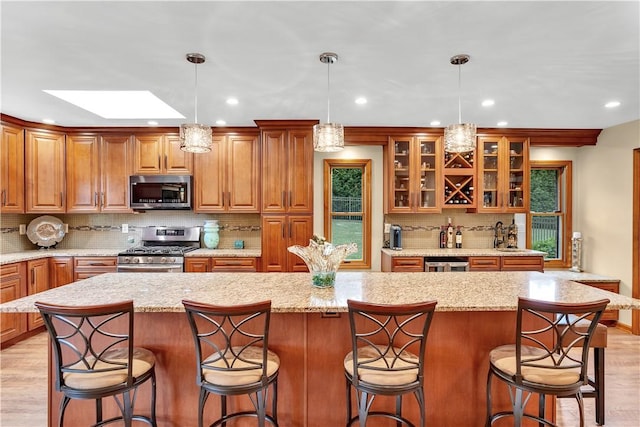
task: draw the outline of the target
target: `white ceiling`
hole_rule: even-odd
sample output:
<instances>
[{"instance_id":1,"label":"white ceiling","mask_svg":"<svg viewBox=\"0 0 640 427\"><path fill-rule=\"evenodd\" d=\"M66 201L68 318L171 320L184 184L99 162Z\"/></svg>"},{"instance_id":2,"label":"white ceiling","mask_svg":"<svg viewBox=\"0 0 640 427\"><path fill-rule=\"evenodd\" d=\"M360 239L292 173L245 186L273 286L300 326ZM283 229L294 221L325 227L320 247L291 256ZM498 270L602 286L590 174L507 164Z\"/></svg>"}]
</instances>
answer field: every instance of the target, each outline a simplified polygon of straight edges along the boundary
<instances>
[{"instance_id":1,"label":"white ceiling","mask_svg":"<svg viewBox=\"0 0 640 427\"><path fill-rule=\"evenodd\" d=\"M62 126L147 126L147 120L107 120L44 93L43 89L112 90L149 90L184 115L188 120L159 120L160 126L175 126L194 119L194 66L186 61L185 53L200 52L208 58L198 69L198 121L212 125L221 118L230 126L254 126L255 119L327 119L327 67L317 59L323 51L337 52L340 60L330 68L332 121L349 126L428 126L432 120L440 120L443 127L458 120L458 68L448 63L451 55L468 53L472 60L462 67L462 120L483 127L495 127L498 121L506 120L509 128L605 128L640 118L640 1L563 2L433 1L404 2L228 1L171 2L163 1L17 2L1 0L1 112L34 122L50 117ZM602 106L613 99L622 102L618 109L606 109ZM490 109L479 105L486 97L496 100ZM363 106L353 103L357 96L365 96L369 102ZM233 107L224 102L232 95L241 102Z\"/></svg>"}]
</instances>

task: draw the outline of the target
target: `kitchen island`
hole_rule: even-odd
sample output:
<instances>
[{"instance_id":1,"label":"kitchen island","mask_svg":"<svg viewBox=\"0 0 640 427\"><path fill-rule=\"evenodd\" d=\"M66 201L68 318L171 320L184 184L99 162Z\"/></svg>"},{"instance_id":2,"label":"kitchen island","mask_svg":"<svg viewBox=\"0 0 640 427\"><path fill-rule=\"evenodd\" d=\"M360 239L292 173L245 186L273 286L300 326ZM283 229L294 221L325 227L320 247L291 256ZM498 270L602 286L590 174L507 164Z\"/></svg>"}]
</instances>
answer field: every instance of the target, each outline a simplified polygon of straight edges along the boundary
<instances>
[{"instance_id":1,"label":"kitchen island","mask_svg":"<svg viewBox=\"0 0 640 427\"><path fill-rule=\"evenodd\" d=\"M640 309L640 301L538 272L398 273L374 273L338 272L335 288L319 289L311 287L309 273L188 273L171 275L154 273L115 273L98 276L0 305L0 312L35 312L34 302L86 305L133 299L135 308L135 343L153 351L157 355L158 389L158 426L197 426L196 414L198 390L195 384L196 372L192 337L181 302L184 298L215 304L239 304L271 299L273 312L269 345L281 358L281 371L278 385L279 421L281 426L294 427L300 426L319 427L344 425L345 385L342 360L351 347L346 302L349 298L372 302L399 304L436 299L438 304L428 339L425 378L427 424L439 426L482 426L485 412L485 385L490 348L514 341L517 296L556 301L577 302L606 298L611 300L610 309ZM73 402L67 411L68 425L85 425L90 423L85 413L92 414L91 402ZM49 409L49 425L55 425L60 396L50 388ZM407 398L404 410L410 412L418 411L412 398ZM207 408L211 416L218 410L217 399L212 399ZM136 404L143 410L147 400L143 391ZM496 401L496 406L504 406L508 399L504 396ZM393 402L380 400L380 404L393 406Z\"/></svg>"}]
</instances>

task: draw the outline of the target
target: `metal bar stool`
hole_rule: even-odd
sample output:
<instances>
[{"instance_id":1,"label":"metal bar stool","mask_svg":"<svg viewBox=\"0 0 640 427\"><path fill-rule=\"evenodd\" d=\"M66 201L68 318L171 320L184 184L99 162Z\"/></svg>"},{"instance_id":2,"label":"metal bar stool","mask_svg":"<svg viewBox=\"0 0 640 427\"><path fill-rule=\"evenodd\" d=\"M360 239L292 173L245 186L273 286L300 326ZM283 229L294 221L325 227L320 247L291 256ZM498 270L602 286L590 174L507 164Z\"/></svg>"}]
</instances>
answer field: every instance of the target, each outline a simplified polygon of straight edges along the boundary
<instances>
[{"instance_id":1,"label":"metal bar stool","mask_svg":"<svg viewBox=\"0 0 640 427\"><path fill-rule=\"evenodd\" d=\"M593 376L588 376L588 388L581 391L584 398L595 398L595 414L596 424L601 425L605 425L605 349L607 346L607 335L608 327L598 322L588 347L593 349ZM574 326L575 331L582 334L588 332L589 321L584 320L576 322ZM560 397L572 397L570 396L557 396Z\"/></svg>"},{"instance_id":2,"label":"metal bar stool","mask_svg":"<svg viewBox=\"0 0 640 427\"><path fill-rule=\"evenodd\" d=\"M63 393L58 422L59 427L64 425L65 410L72 399L94 399L96 403L96 427L123 420L126 427L130 427L133 421L141 421L156 427L155 401L156 397L155 358L151 351L133 346L133 330L134 314L132 300L118 303L92 306L63 306L36 302L50 336L56 365L56 390ZM138 387L147 381L151 383L151 411L150 416L137 415L133 413ZM113 397L122 415L103 420L102 398Z\"/></svg>"},{"instance_id":3,"label":"metal bar stool","mask_svg":"<svg viewBox=\"0 0 640 427\"><path fill-rule=\"evenodd\" d=\"M358 421L361 427L366 425L368 417L379 416L395 420L397 425L415 426L409 420L402 416L402 399L405 394L413 393L418 403L420 412L420 426L424 427L426 422L424 394L424 367L425 349L428 332L436 305L436 301L399 305L384 305L348 300L348 304L352 343L352 351L344 358L344 369L346 380L347 406L347 427ZM370 410L376 395L396 396L396 413ZM355 389L358 396L358 414L352 417L351 404L351 386Z\"/></svg>"},{"instance_id":4,"label":"metal bar stool","mask_svg":"<svg viewBox=\"0 0 640 427\"><path fill-rule=\"evenodd\" d=\"M197 370L196 382L200 389L198 409L198 426L203 427L204 409L207 400L211 393L221 396L221 417L209 426L226 426L227 421L238 417L251 416L258 418L258 427L264 427L266 420L277 427L277 382L280 362L278 356L268 349L268 337L271 305L271 301L265 301L252 304L229 306L219 306L186 300L182 300L195 342ZM254 407L254 411L238 411L227 414L227 396L248 395ZM269 386L272 386L271 414L266 413Z\"/></svg>"},{"instance_id":5,"label":"metal bar stool","mask_svg":"<svg viewBox=\"0 0 640 427\"><path fill-rule=\"evenodd\" d=\"M575 397L579 405L580 427L584 426L584 414L581 387L588 384L587 369L590 343L599 320L609 301L608 299L582 303L558 303L534 300L520 297L518 303L516 333L516 343L495 348L490 353L490 365L487 380L487 411L486 426L492 425L494 421L507 416L514 416L514 426L521 426L523 418L533 419L541 425L554 426L552 422L544 418L546 395ZM491 385L493 376L508 385L513 410L492 413ZM538 414L525 413L525 407L529 399L534 394L539 395ZM589 325L584 329L575 327L580 322L585 322ZM573 349L579 349L579 357L574 355Z\"/></svg>"}]
</instances>

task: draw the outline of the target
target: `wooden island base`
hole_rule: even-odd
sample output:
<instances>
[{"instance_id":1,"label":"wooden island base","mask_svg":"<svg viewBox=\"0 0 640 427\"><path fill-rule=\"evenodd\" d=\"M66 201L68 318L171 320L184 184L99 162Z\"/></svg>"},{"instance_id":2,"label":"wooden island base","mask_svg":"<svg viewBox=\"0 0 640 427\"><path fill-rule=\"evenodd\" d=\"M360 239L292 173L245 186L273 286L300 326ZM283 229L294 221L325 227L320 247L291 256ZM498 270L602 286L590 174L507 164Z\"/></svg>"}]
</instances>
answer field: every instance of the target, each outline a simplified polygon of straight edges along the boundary
<instances>
[{"instance_id":1,"label":"wooden island base","mask_svg":"<svg viewBox=\"0 0 640 427\"><path fill-rule=\"evenodd\" d=\"M345 425L345 380L343 372L343 358L350 349L350 337L347 313L273 313L271 323L269 347L279 355L281 364L278 386L278 420L281 427L333 427ZM436 312L428 338L425 378L427 425L440 427L485 426L485 395L489 351L496 346L515 341L515 311L487 312L459 311L455 312ZM135 312L135 345L151 349L157 356L157 411L159 427L197 427L198 388L195 383L196 375L193 339L184 313L159 313ZM65 425L91 425L94 421L94 406L92 401L72 401L66 412ZM50 369L49 406L49 427L57 425L60 394L53 389L54 374ZM508 408L507 390L494 383L494 407ZM207 403L206 426L218 415L219 397L212 395ZM413 395L404 399L403 412L416 422L419 418ZM137 411L148 411L149 389L146 385L139 393L136 403ZM374 405L391 409L395 403L390 398L378 397ZM369 427L395 425L388 421L370 419ZM255 418L230 424L234 426L256 426ZM549 399L547 407L550 415L555 412L554 400ZM494 425L509 425L512 420L506 419ZM537 400L532 398L529 406L537 409ZM237 403L246 404L231 400L230 409Z\"/></svg>"}]
</instances>

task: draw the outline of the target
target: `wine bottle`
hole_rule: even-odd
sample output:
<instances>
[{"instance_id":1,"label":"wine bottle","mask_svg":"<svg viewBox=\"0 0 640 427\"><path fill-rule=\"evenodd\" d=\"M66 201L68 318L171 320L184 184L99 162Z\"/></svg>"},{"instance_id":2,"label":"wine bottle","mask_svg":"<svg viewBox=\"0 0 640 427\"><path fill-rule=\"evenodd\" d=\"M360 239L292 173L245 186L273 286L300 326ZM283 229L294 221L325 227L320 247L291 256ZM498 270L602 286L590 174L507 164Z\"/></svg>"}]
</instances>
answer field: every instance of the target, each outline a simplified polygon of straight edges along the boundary
<instances>
[{"instance_id":1,"label":"wine bottle","mask_svg":"<svg viewBox=\"0 0 640 427\"><path fill-rule=\"evenodd\" d=\"M446 248L446 234L444 226L441 226L440 230L439 243L439 247L442 249Z\"/></svg>"},{"instance_id":2,"label":"wine bottle","mask_svg":"<svg viewBox=\"0 0 640 427\"><path fill-rule=\"evenodd\" d=\"M448 220L447 233L447 248L451 249L452 247L453 249L454 241L454 234L453 227L451 223L451 219L449 216Z\"/></svg>"},{"instance_id":3,"label":"wine bottle","mask_svg":"<svg viewBox=\"0 0 640 427\"><path fill-rule=\"evenodd\" d=\"M458 249L462 248L462 236L461 227L459 226L457 226L456 237L455 235L456 248Z\"/></svg>"}]
</instances>

